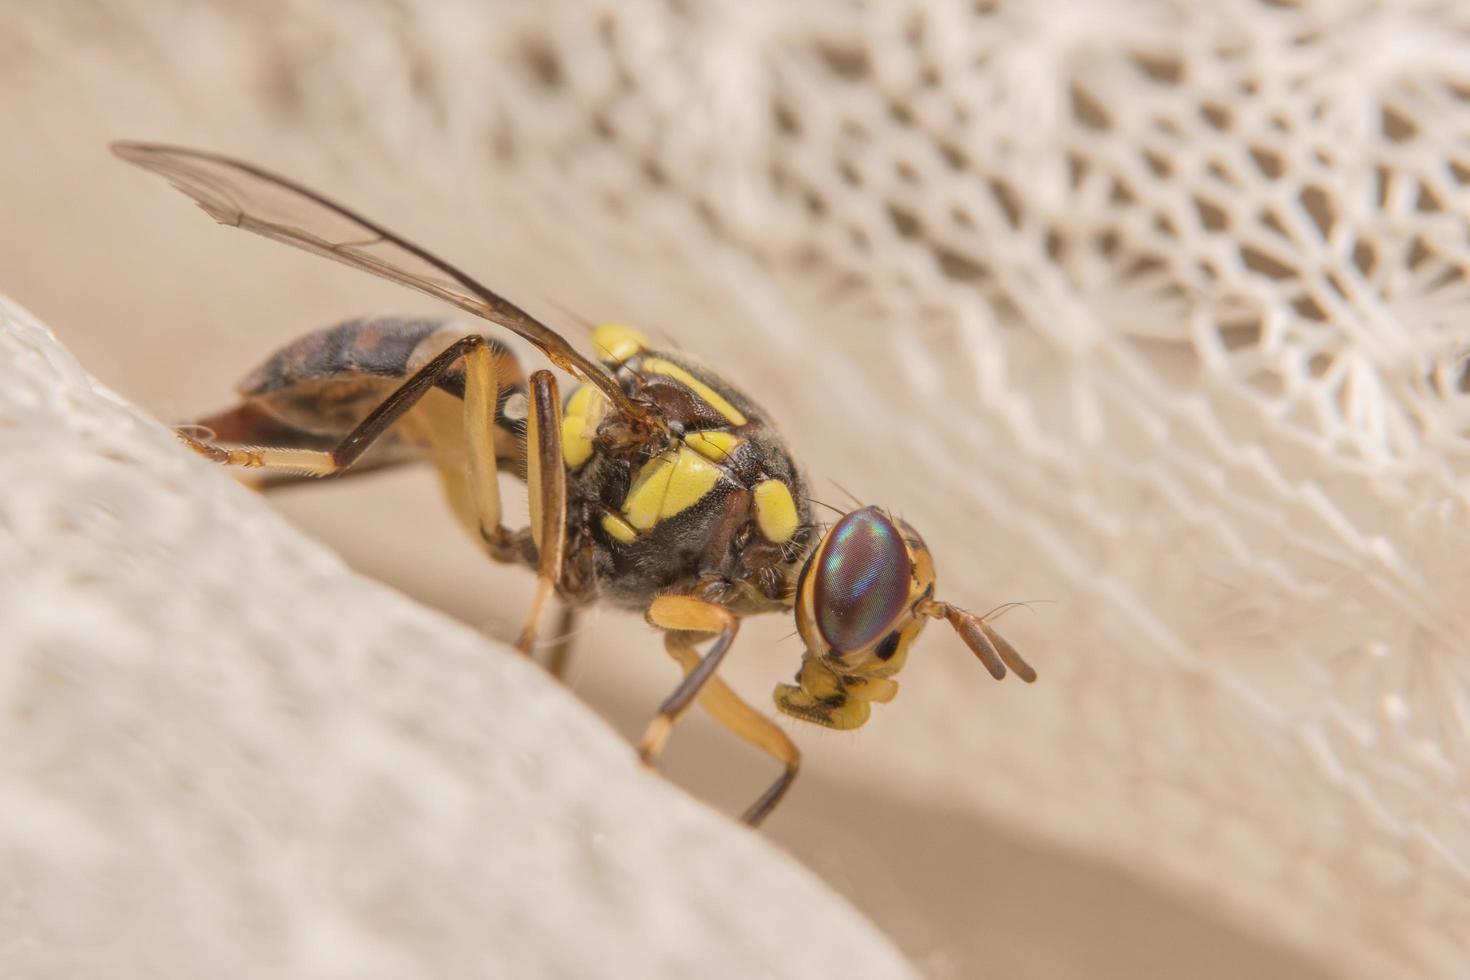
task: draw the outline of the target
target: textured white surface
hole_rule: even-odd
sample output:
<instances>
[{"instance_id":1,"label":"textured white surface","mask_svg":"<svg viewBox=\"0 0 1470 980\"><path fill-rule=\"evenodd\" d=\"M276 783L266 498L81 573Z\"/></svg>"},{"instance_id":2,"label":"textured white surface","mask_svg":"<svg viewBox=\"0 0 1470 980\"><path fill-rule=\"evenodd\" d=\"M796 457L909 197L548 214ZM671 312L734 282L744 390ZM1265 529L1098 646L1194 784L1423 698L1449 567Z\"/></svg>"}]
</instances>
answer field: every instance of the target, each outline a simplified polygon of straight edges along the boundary
<instances>
[{"instance_id":1,"label":"textured white surface","mask_svg":"<svg viewBox=\"0 0 1470 980\"><path fill-rule=\"evenodd\" d=\"M818 476L900 510L935 544L944 593L976 607L1018 598L1054 600L1004 624L1043 675L1034 689L988 688L956 646L932 632L903 677L904 695L853 740L803 742L855 784L1000 817L1226 907L1259 933L1288 938L1336 970L1370 976L1457 976L1470 958L1470 452L1469 342L1470 14L1464 4L1341 0L1181 2L613 2L195 5L187 14L160 0L0 30L50 71L52 53L92 44L66 77L79 91L108 91L97 110L119 136L170 138L247 154L317 185L351 180L354 202L392 219L395 187L405 228L521 295L659 328L759 391ZM154 240L105 260L138 263L127 323L140 331L169 312L214 344L250 319L238 306L166 297L186 280L247 296L265 280L306 300L329 274L306 258L265 279L266 246L222 245L178 274L140 264L200 218L159 191L129 227ZM43 264L71 288L72 237ZM109 178L116 197L145 193ZM118 364L141 345L112 346Z\"/></svg>"},{"instance_id":2,"label":"textured white surface","mask_svg":"<svg viewBox=\"0 0 1470 980\"><path fill-rule=\"evenodd\" d=\"M19 309L0 299L0 624L0 975L11 978L348 977L900 977L909 972L887 941L785 855L640 770L625 743L554 682L512 652L351 573L219 472L181 452L168 433L94 386L70 356Z\"/></svg>"}]
</instances>

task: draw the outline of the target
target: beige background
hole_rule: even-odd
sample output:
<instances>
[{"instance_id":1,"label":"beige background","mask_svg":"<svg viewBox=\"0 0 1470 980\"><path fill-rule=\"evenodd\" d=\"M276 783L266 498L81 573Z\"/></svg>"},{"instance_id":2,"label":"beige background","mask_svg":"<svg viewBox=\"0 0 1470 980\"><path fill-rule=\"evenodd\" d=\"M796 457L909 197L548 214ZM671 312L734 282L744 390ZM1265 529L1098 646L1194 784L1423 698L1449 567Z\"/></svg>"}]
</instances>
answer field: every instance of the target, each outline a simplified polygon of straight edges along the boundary
<instances>
[{"instance_id":1,"label":"beige background","mask_svg":"<svg viewBox=\"0 0 1470 980\"><path fill-rule=\"evenodd\" d=\"M899 979L919 976L893 943L791 856L640 765L614 730L536 665L497 642L354 571L219 469L180 453L170 431L95 382L44 326L0 296L0 458L7 464L0 504L0 745L0 977L122 980L167 977L429 980L542 977L768 976ZM811 936L843 936L841 947L811 943Z\"/></svg>"},{"instance_id":2,"label":"beige background","mask_svg":"<svg viewBox=\"0 0 1470 980\"><path fill-rule=\"evenodd\" d=\"M729 284L752 271L736 250L691 255L672 231L687 219L652 197L646 211L589 213L563 170L465 170L463 150L404 105L369 104L369 111L400 114L406 133L386 151L374 126L357 126L360 91L332 89L332 49L313 47L319 19L286 9L255 19L150 5L137 17L82 3L43 16L12 2L0 16L0 288L40 316L102 381L167 421L220 406L234 381L274 346L305 330L363 312L433 310L416 296L288 250L216 228L158 182L111 159L103 149L112 137L162 139L226 150L290 173L435 248L575 335L580 318L636 321L721 365L728 354L754 396L770 405L819 472L818 492L837 497L831 478L865 495L902 486L900 474L863 472L859 460L884 459L824 390L853 384L853 377L829 369L819 344L784 346L778 325L761 332L744 327L761 297L732 308ZM904 695L858 734L793 730L808 754L807 770L768 830L893 936L921 968L940 977L1318 976L1325 970L1275 938L1296 929L1249 922L1238 892L1228 912L1203 873L1134 875L1128 856L1147 847L1104 847L1061 827L1054 806L1042 829L1028 826L1021 784L1010 779L992 807L983 791L950 793L932 757L947 746L915 737L928 713L968 711L997 758L1018 755L1031 768L1049 764L1026 740L1035 735L1059 758L1068 743L1044 735L1088 682L1061 661L1088 655L1089 636L1059 632L1060 618L1040 607L1007 620L1042 673L1038 695L1012 682L993 686L977 668L925 674L923 661L910 668ZM403 473L280 494L280 509L363 571L500 638L512 637L529 585L528 577L488 566L454 528L425 473ZM606 611L581 622L569 685L631 737L677 676L649 630L631 616ZM771 775L763 761L697 717L682 725L667 758L670 777L726 812L738 810ZM744 627L729 679L758 704L800 657L788 623L769 618ZM999 598L1058 597L1060 586L1028 563ZM942 583L955 598L983 607L997 585L953 577ZM974 541L944 534L944 548L982 551L1005 531L978 525ZM934 629L922 660L960 660L964 650ZM942 510L943 487L912 487L920 516ZM1092 790L1079 783L1070 807L1086 815ZM966 762L963 779L983 786L984 767ZM1088 776L1105 787L1114 774L1099 765ZM1071 692L1060 699L1044 691L1048 682Z\"/></svg>"}]
</instances>

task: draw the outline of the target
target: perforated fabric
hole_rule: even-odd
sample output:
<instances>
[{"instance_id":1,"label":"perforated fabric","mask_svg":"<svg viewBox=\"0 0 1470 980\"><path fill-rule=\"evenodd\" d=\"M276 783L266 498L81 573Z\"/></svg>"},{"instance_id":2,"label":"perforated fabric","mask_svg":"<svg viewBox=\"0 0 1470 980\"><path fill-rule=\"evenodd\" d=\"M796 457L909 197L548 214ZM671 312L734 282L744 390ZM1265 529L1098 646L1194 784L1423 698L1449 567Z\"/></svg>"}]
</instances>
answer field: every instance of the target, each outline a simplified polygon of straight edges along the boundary
<instances>
[{"instance_id":1,"label":"perforated fabric","mask_svg":"<svg viewBox=\"0 0 1470 980\"><path fill-rule=\"evenodd\" d=\"M863 752L907 790L985 810L1224 903L1244 921L1360 975L1460 975L1470 952L1470 806L1467 801L1470 543L1467 232L1470 164L1470 11L1446 3L1265 2L1087 4L1067 2L720 3L566 2L534 4L315 4L281 17L218 7L191 20L187 47L165 3L124 18L175 67L233 55L242 90L262 93L264 117L301 135L332 132L342 164L419 175L430 190L471 200L486 187L536 200L541 225L499 214L491 236L538 233L567 306L587 312L577 281L598 280L620 314L660 326L735 378L757 379L816 475L901 511L936 547L942 595L969 605L1047 598L1002 626L1043 675L1034 689L998 694L975 685L976 667L933 636L902 677L905 690Z\"/></svg>"},{"instance_id":2,"label":"perforated fabric","mask_svg":"<svg viewBox=\"0 0 1470 980\"><path fill-rule=\"evenodd\" d=\"M0 457L6 468L0 503L0 879L0 976L128 979L164 976L352 978L747 976L884 978L912 975L898 953L847 905L767 841L701 807L639 766L621 740L547 676L514 653L356 575L266 510L265 504L178 450L167 432L95 385L39 323L0 296ZM812 933L843 936L841 944L809 943Z\"/></svg>"}]
</instances>

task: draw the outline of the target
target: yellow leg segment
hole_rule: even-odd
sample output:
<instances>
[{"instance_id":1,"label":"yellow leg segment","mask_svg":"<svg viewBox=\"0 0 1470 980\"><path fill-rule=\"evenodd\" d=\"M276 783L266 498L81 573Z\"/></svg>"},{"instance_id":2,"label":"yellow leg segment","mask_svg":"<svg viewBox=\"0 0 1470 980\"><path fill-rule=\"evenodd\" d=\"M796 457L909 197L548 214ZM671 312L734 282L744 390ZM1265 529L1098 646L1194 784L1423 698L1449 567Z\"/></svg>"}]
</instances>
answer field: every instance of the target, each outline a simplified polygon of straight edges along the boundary
<instances>
[{"instance_id":1,"label":"yellow leg segment","mask_svg":"<svg viewBox=\"0 0 1470 980\"><path fill-rule=\"evenodd\" d=\"M496 404L499 392L493 353L488 346L480 345L465 355L464 422L468 452L469 484L478 519L481 538L488 544L498 543L508 547L510 534L501 524L501 507L493 429Z\"/></svg>"},{"instance_id":2,"label":"yellow leg segment","mask_svg":"<svg viewBox=\"0 0 1470 980\"><path fill-rule=\"evenodd\" d=\"M557 623L556 634L546 661L546 670L558 680L563 680L570 660L573 636L576 629L577 611L575 606L562 604Z\"/></svg>"},{"instance_id":3,"label":"yellow leg segment","mask_svg":"<svg viewBox=\"0 0 1470 980\"><path fill-rule=\"evenodd\" d=\"M517 646L522 654L529 655L535 640L544 608L560 579L566 538L566 472L561 439L561 407L555 376L542 369L529 377L529 411L527 437L527 481L532 534L539 556L537 588Z\"/></svg>"},{"instance_id":4,"label":"yellow leg segment","mask_svg":"<svg viewBox=\"0 0 1470 980\"><path fill-rule=\"evenodd\" d=\"M779 726L748 704L717 676L709 679L698 695L699 704L710 716L731 732L774 758L784 766L783 774L742 814L742 820L752 826L758 826L780 801L796 777L800 763L800 751ZM666 649L688 675L698 666L701 659L690 643L677 634L668 634L665 640Z\"/></svg>"},{"instance_id":5,"label":"yellow leg segment","mask_svg":"<svg viewBox=\"0 0 1470 980\"><path fill-rule=\"evenodd\" d=\"M718 635L716 640L697 666L663 703L647 727L639 748L640 756L646 764L652 764L661 752L675 722L692 702L705 682L714 674L733 641L739 622L729 611L718 605L688 596L663 595L656 598L648 610L647 619L652 625L668 631Z\"/></svg>"},{"instance_id":6,"label":"yellow leg segment","mask_svg":"<svg viewBox=\"0 0 1470 980\"><path fill-rule=\"evenodd\" d=\"M749 706L714 674L731 646L739 625L735 616L721 606L688 596L659 596L650 607L647 616L650 623L667 631L666 649L685 671L685 678L663 704L646 729L639 747L640 759L651 766L663 750L675 722L696 698L704 709L730 731L781 761L786 768L782 775L741 817L745 822L757 826L777 804L796 776L800 758L799 751L779 727ZM715 641L702 657L693 647L702 636L715 635Z\"/></svg>"},{"instance_id":7,"label":"yellow leg segment","mask_svg":"<svg viewBox=\"0 0 1470 980\"><path fill-rule=\"evenodd\" d=\"M260 447L225 448L201 441L182 428L175 433L186 446L213 462L248 468L302 473L320 477L338 474L352 465L376 440L436 386L437 382L463 358L465 369L465 424L471 462L471 487L485 545L492 558L502 561L517 560L512 533L501 525L494 442L494 408L498 395L493 353L484 337L472 335L457 340L400 385L330 451Z\"/></svg>"},{"instance_id":8,"label":"yellow leg segment","mask_svg":"<svg viewBox=\"0 0 1470 980\"><path fill-rule=\"evenodd\" d=\"M318 476L327 476L337 473L343 468L334 460L332 452L301 449L282 449L267 447L223 448L206 443L182 431L176 431L177 437L187 446L206 458L217 463L251 469L269 469Z\"/></svg>"}]
</instances>

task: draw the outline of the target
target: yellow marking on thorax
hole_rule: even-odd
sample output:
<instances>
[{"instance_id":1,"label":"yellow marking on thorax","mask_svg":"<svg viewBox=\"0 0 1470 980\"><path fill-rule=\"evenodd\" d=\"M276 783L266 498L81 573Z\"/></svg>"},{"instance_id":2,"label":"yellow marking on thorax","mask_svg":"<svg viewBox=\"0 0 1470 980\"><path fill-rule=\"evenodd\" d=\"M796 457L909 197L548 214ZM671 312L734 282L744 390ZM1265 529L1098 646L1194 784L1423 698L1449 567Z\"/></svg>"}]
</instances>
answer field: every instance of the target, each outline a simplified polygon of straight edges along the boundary
<instances>
[{"instance_id":1,"label":"yellow marking on thorax","mask_svg":"<svg viewBox=\"0 0 1470 980\"><path fill-rule=\"evenodd\" d=\"M697 378L687 370L662 358L648 358L641 365L641 369L647 372L673 378L692 390L716 411L734 425L739 426L747 424L747 418L726 399L707 384Z\"/></svg>"},{"instance_id":2,"label":"yellow marking on thorax","mask_svg":"<svg viewBox=\"0 0 1470 980\"><path fill-rule=\"evenodd\" d=\"M647 530L655 524L674 469L674 461L660 455L643 465L623 502L623 512L631 525L640 530Z\"/></svg>"},{"instance_id":3,"label":"yellow marking on thorax","mask_svg":"<svg viewBox=\"0 0 1470 980\"><path fill-rule=\"evenodd\" d=\"M655 458L644 465L623 503L623 512L629 524L639 530L649 530L660 520L677 515L703 498L717 485L721 470L689 447L680 446L673 458L666 455Z\"/></svg>"},{"instance_id":4,"label":"yellow marking on thorax","mask_svg":"<svg viewBox=\"0 0 1470 980\"><path fill-rule=\"evenodd\" d=\"M598 357L603 363L615 366L620 365L640 352L648 348L648 340L639 332L622 324L607 323L597 326L593 331L593 341Z\"/></svg>"},{"instance_id":5,"label":"yellow marking on thorax","mask_svg":"<svg viewBox=\"0 0 1470 980\"><path fill-rule=\"evenodd\" d=\"M567 402L562 423L563 455L567 469L575 469L585 463L592 454L594 437L598 426L608 411L609 404L605 396L593 385L585 384L576 389Z\"/></svg>"},{"instance_id":6,"label":"yellow marking on thorax","mask_svg":"<svg viewBox=\"0 0 1470 980\"><path fill-rule=\"evenodd\" d=\"M625 544L632 544L637 539L637 532L631 525L615 514L607 513L602 517L601 526L614 539Z\"/></svg>"},{"instance_id":7,"label":"yellow marking on thorax","mask_svg":"<svg viewBox=\"0 0 1470 980\"><path fill-rule=\"evenodd\" d=\"M788 487L779 480L767 479L758 484L754 489L754 500L757 524L763 536L772 542L781 543L790 539L797 529L799 518L794 500Z\"/></svg>"},{"instance_id":8,"label":"yellow marking on thorax","mask_svg":"<svg viewBox=\"0 0 1470 980\"><path fill-rule=\"evenodd\" d=\"M702 431L684 435L683 442L707 459L717 463L725 463L736 448L744 442L743 438L724 431Z\"/></svg>"}]
</instances>

